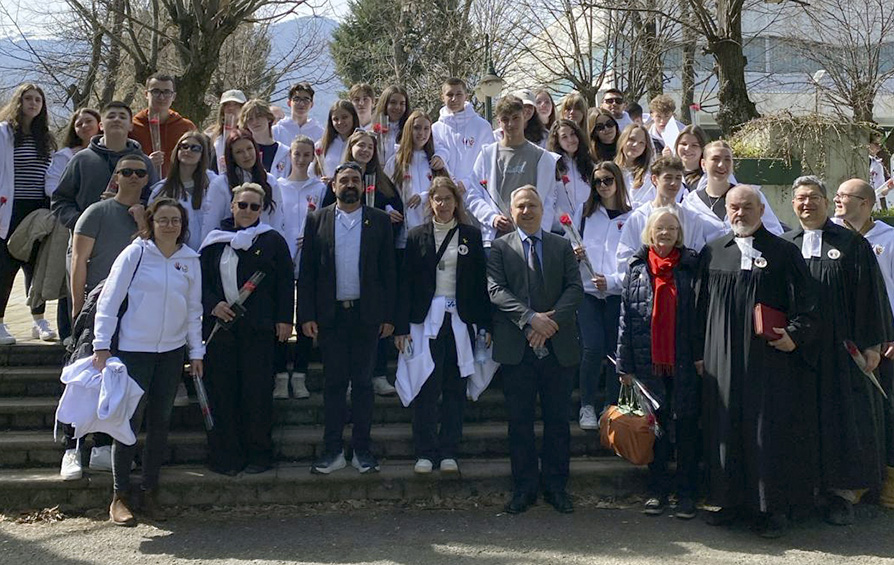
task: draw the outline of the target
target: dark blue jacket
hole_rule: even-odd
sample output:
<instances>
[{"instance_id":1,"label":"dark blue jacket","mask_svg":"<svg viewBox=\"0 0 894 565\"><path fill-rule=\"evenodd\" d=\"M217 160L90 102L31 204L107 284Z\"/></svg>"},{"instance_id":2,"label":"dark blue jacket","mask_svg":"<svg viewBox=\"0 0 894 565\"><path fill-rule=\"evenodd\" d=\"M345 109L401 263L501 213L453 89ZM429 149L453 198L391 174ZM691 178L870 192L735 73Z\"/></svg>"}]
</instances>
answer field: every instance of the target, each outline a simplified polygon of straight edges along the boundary
<instances>
[{"instance_id":1,"label":"dark blue jacket","mask_svg":"<svg viewBox=\"0 0 894 565\"><path fill-rule=\"evenodd\" d=\"M651 321L653 306L653 293L652 276L648 264L648 247L643 246L629 260L621 296L621 310L617 357L619 374L634 374L653 394L661 404L663 409L667 408L665 381L666 377L652 375L651 342ZM690 249L682 248L680 260L674 270L674 277L677 293L675 356L674 391L672 400L674 412L680 417L693 417L699 414L700 377L696 373L694 362L703 359L704 330L696 310L696 285L699 279L700 263L697 253Z\"/></svg>"}]
</instances>

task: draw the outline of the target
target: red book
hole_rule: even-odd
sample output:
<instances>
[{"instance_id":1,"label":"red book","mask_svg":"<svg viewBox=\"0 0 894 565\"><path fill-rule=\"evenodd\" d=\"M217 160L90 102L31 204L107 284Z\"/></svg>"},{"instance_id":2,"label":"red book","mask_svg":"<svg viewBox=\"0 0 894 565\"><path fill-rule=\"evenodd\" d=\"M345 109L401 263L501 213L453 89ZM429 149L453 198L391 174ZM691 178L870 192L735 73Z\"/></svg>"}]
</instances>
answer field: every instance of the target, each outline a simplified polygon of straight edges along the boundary
<instances>
[{"instance_id":1,"label":"red book","mask_svg":"<svg viewBox=\"0 0 894 565\"><path fill-rule=\"evenodd\" d=\"M773 341L778 340L781 336L772 329L775 328L786 328L788 324L786 315L780 311L764 304L758 303L754 308L753 322L755 335L769 341Z\"/></svg>"}]
</instances>

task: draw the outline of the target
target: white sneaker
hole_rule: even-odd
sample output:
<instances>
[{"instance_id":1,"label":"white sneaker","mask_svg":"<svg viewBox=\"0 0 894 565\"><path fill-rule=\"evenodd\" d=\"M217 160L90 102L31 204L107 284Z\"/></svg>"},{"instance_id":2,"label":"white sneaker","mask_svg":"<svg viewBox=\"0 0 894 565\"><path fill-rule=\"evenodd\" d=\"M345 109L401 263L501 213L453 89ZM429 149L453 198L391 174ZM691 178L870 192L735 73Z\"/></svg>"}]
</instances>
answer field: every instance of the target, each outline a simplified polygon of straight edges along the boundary
<instances>
[{"instance_id":1,"label":"white sneaker","mask_svg":"<svg viewBox=\"0 0 894 565\"><path fill-rule=\"evenodd\" d=\"M46 319L42 319L38 320L34 320L32 327L32 338L39 339L42 341L54 341L58 339L58 335L51 327L49 323Z\"/></svg>"},{"instance_id":2,"label":"white sneaker","mask_svg":"<svg viewBox=\"0 0 894 565\"><path fill-rule=\"evenodd\" d=\"M446 458L441 461L440 466L440 471L443 473L457 473L459 472L457 460L450 458Z\"/></svg>"},{"instance_id":3,"label":"white sneaker","mask_svg":"<svg viewBox=\"0 0 894 565\"><path fill-rule=\"evenodd\" d=\"M14 345L16 342L16 338L10 334L6 325L7 324L0 323L0 345Z\"/></svg>"},{"instance_id":4,"label":"white sneaker","mask_svg":"<svg viewBox=\"0 0 894 565\"><path fill-rule=\"evenodd\" d=\"M82 479L82 465L79 451L73 448L65 451L62 461L60 473L62 480L67 481Z\"/></svg>"},{"instance_id":5,"label":"white sneaker","mask_svg":"<svg viewBox=\"0 0 894 565\"><path fill-rule=\"evenodd\" d=\"M414 466L414 472L417 474L430 474L433 468L433 464L431 460L423 458L419 458L416 462Z\"/></svg>"},{"instance_id":6,"label":"white sneaker","mask_svg":"<svg viewBox=\"0 0 894 565\"><path fill-rule=\"evenodd\" d=\"M594 407L591 405L585 405L581 407L579 414L579 427L583 430L596 430L599 426L598 419L596 415Z\"/></svg>"},{"instance_id":7,"label":"white sneaker","mask_svg":"<svg viewBox=\"0 0 894 565\"><path fill-rule=\"evenodd\" d=\"M289 377L288 373L277 373L275 376L275 385L273 393L273 399L289 399L289 394L288 388L289 382Z\"/></svg>"},{"instance_id":8,"label":"white sneaker","mask_svg":"<svg viewBox=\"0 0 894 565\"><path fill-rule=\"evenodd\" d=\"M391 396L396 394L396 389L390 384L385 376L379 376L372 379L373 388L376 395L383 396Z\"/></svg>"},{"instance_id":9,"label":"white sneaker","mask_svg":"<svg viewBox=\"0 0 894 565\"><path fill-rule=\"evenodd\" d=\"M178 407L187 406L190 404L190 401L186 387L182 380L181 380L178 386L176 394L173 405Z\"/></svg>"},{"instance_id":10,"label":"white sneaker","mask_svg":"<svg viewBox=\"0 0 894 565\"><path fill-rule=\"evenodd\" d=\"M89 470L111 472L112 470L112 463L111 446L92 447L89 465Z\"/></svg>"},{"instance_id":11,"label":"white sneaker","mask_svg":"<svg viewBox=\"0 0 894 565\"><path fill-rule=\"evenodd\" d=\"M306 374L302 373L294 373L291 378L291 389L293 398L300 399L306 399L310 397L310 393L306 387Z\"/></svg>"}]
</instances>

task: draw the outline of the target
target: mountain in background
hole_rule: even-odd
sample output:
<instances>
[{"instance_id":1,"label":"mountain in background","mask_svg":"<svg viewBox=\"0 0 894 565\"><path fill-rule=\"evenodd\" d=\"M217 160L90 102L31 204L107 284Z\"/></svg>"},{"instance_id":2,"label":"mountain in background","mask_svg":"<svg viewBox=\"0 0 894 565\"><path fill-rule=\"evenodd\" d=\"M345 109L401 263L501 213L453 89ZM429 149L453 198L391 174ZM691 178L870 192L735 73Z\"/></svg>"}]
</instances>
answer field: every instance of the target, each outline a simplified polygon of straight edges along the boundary
<instances>
[{"instance_id":1,"label":"mountain in background","mask_svg":"<svg viewBox=\"0 0 894 565\"><path fill-rule=\"evenodd\" d=\"M334 64L327 48L322 51L321 60L315 61L313 73L316 77L335 77L323 83L312 79L299 69L281 78L278 82L271 97L271 103L282 106L288 115L286 99L290 85L297 80L309 80L315 87L315 104L311 111L311 117L325 124L329 107L338 99L338 93L345 88L334 74ZM32 69L37 68L39 63L32 56L21 38L0 37L0 103L5 103L12 90L20 83L29 80L35 80L36 76ZM322 17L300 17L279 22L270 27L271 51L267 61L272 65L292 50L294 44L307 34L308 25L318 28L317 39L329 43L333 31L339 24L334 20ZM67 47L67 42L47 36L29 38L28 42L37 52L58 51ZM68 116L71 108L64 108L61 99L53 99L52 91L57 89L45 88L53 115L63 122Z\"/></svg>"}]
</instances>

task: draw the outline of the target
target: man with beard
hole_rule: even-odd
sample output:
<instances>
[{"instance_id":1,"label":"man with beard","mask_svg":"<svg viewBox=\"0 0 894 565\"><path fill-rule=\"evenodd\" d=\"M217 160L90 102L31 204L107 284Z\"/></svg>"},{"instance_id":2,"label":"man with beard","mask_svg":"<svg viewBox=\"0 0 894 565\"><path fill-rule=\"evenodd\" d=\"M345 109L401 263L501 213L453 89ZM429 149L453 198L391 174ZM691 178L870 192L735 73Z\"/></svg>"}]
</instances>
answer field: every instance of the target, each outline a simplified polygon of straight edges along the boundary
<instances>
[{"instance_id":1,"label":"man with beard","mask_svg":"<svg viewBox=\"0 0 894 565\"><path fill-rule=\"evenodd\" d=\"M841 184L834 197L836 222L864 236L871 246L880 268L884 281L891 310L894 311L894 228L883 222L873 220L871 214L876 202L876 194L872 186L863 179L850 179ZM879 502L885 507L894 508L894 405L894 360L894 344L889 336L881 349L882 357L879 366L879 379L889 398L883 402L883 410L885 425L885 476ZM887 324L888 330L894 330L891 324Z\"/></svg>"},{"instance_id":2,"label":"man with beard","mask_svg":"<svg viewBox=\"0 0 894 565\"><path fill-rule=\"evenodd\" d=\"M710 525L729 523L743 511L754 512L760 534L766 537L778 537L786 531L788 511L811 504L814 482L816 431L815 384L801 357L802 347L814 338L816 309L815 286L797 247L770 233L761 222L764 206L757 188L739 184L726 192L726 212L732 231L709 243L703 250L704 270L699 291L698 310L706 318L705 367L703 379L703 422L709 503L721 509L706 516ZM774 338L766 340L755 333L755 308L758 304L781 312L787 321L773 328Z\"/></svg>"},{"instance_id":3,"label":"man with beard","mask_svg":"<svg viewBox=\"0 0 894 565\"><path fill-rule=\"evenodd\" d=\"M824 307L817 310L818 331L816 340L803 349L816 374L816 396L818 404L819 456L819 484L829 500L825 521L835 525L852 525L854 518L853 504L858 501L861 490L878 488L881 482L883 452L882 439L884 432L880 394L857 366L843 345L845 339L854 342L865 359L867 371L872 372L880 361L880 344L885 341L890 322L884 284L870 246L864 238L830 221L827 212L829 205L825 184L816 176L803 176L794 180L792 205L801 225L781 237L798 246L816 283L819 301Z\"/></svg>"},{"instance_id":4,"label":"man with beard","mask_svg":"<svg viewBox=\"0 0 894 565\"><path fill-rule=\"evenodd\" d=\"M351 383L353 466L363 473L378 471L379 465L371 450L370 438L373 404L372 376L378 339L391 335L393 329L396 277L393 239L390 218L385 212L362 204L362 167L354 162L347 162L336 168L333 181L337 202L308 215L305 227L298 285L297 318L306 336L318 339L324 368L324 453L311 469L312 473L327 474L346 466L342 435L347 418L346 389Z\"/></svg>"}]
</instances>

